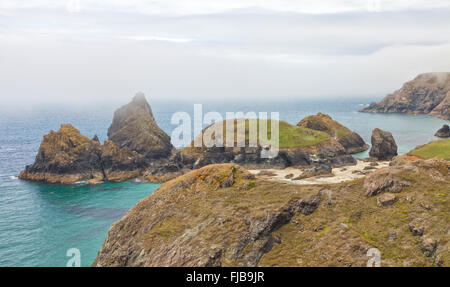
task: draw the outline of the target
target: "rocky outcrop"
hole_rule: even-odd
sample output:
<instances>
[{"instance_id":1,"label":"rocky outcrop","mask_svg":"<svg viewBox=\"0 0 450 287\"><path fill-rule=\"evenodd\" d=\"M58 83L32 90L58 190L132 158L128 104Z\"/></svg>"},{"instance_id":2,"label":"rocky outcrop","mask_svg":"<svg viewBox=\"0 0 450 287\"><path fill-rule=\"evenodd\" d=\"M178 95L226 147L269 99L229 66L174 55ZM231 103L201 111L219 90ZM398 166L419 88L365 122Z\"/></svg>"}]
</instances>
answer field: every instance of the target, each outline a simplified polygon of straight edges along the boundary
<instances>
[{"instance_id":1,"label":"rocky outcrop","mask_svg":"<svg viewBox=\"0 0 450 287\"><path fill-rule=\"evenodd\" d=\"M104 176L102 171L101 158L102 150L99 142L91 139L83 135L75 128L69 124L63 124L57 132L53 131L44 136L34 163L28 166L19 174L19 178L27 180L39 181L43 181L51 183L70 183L80 181L95 179L102 180Z\"/></svg>"},{"instance_id":2,"label":"rocky outcrop","mask_svg":"<svg viewBox=\"0 0 450 287\"><path fill-rule=\"evenodd\" d=\"M448 125L444 124L442 128L438 130L435 134L436 137L445 138L450 137L450 129Z\"/></svg>"},{"instance_id":3,"label":"rocky outcrop","mask_svg":"<svg viewBox=\"0 0 450 287\"><path fill-rule=\"evenodd\" d=\"M82 134L75 128L69 124L61 126L60 130L56 132L52 131L44 137L33 165L28 166L20 173L19 178L27 180L40 181L51 183L72 183L80 181L88 181L93 184L105 180L117 182L141 176L147 169L153 166L163 166L171 154L173 148L170 143L170 139L157 125L154 119L150 108L143 94L137 94L129 104L119 109L115 113L112 125L108 131L110 139L101 144L97 136L94 136L92 140Z\"/></svg>"},{"instance_id":4,"label":"rocky outcrop","mask_svg":"<svg viewBox=\"0 0 450 287\"><path fill-rule=\"evenodd\" d=\"M173 149L169 136L159 128L153 116L151 108L147 102L143 93L138 93L130 103L118 109L114 114L113 122L108 130L108 138L115 143L119 149L125 147L142 155L149 160L169 157Z\"/></svg>"},{"instance_id":5,"label":"rocky outcrop","mask_svg":"<svg viewBox=\"0 0 450 287\"><path fill-rule=\"evenodd\" d=\"M258 166L258 168L272 167L307 166L324 165L335 166L352 165L357 162L349 153L366 150L367 146L360 136L333 120L328 115L320 114L308 117L295 126L279 121L279 130L280 138L278 155L273 158L262 158L261 153L269 147L258 142L256 147L249 147L248 130L248 123L245 130L246 138L245 147L237 147L236 140L231 147L226 143L221 147L213 146L209 143L205 144L204 139L196 139L203 143L203 147L194 147L195 140L187 147L179 151L183 159L184 166L195 169L209 164L228 163L235 163L247 166ZM231 123L235 125L234 131L238 131L236 121L223 121L219 130ZM210 134L209 129L216 130L218 122L202 130L202 134ZM222 137L226 139L226 131ZM239 137L235 134L235 140Z\"/></svg>"},{"instance_id":6,"label":"rocky outcrop","mask_svg":"<svg viewBox=\"0 0 450 287\"><path fill-rule=\"evenodd\" d=\"M397 151L397 146L393 137L391 133L377 128L373 130L371 140L372 147L369 153L370 156L379 160L391 159L398 154Z\"/></svg>"},{"instance_id":7,"label":"rocky outcrop","mask_svg":"<svg viewBox=\"0 0 450 287\"><path fill-rule=\"evenodd\" d=\"M345 148L346 152L350 154L355 153L361 152L367 150L369 147L360 136L356 133L351 131L347 128L331 118L329 115L323 114L319 112L317 115L312 115L305 118L296 125L320 131L324 131L334 138Z\"/></svg>"},{"instance_id":8,"label":"rocky outcrop","mask_svg":"<svg viewBox=\"0 0 450 287\"><path fill-rule=\"evenodd\" d=\"M110 140L106 140L102 146L101 163L105 176L108 181L116 182L138 177L142 174L144 170L147 166L147 160L141 155L134 151L132 151L127 147L120 149Z\"/></svg>"},{"instance_id":9,"label":"rocky outcrop","mask_svg":"<svg viewBox=\"0 0 450 287\"><path fill-rule=\"evenodd\" d=\"M387 193L382 195L377 198L377 205L381 207L384 206L388 206L394 204L398 199L395 195Z\"/></svg>"},{"instance_id":10,"label":"rocky outcrop","mask_svg":"<svg viewBox=\"0 0 450 287\"><path fill-rule=\"evenodd\" d=\"M397 113L409 113L432 114L444 119L450 119L450 73L446 72L447 73L427 73L418 75L415 79L404 84L402 88L387 96L383 100L378 103L372 103L366 108L359 112Z\"/></svg>"},{"instance_id":11,"label":"rocky outcrop","mask_svg":"<svg viewBox=\"0 0 450 287\"><path fill-rule=\"evenodd\" d=\"M404 181L408 184L395 194L384 193L372 198L361 192L364 188L362 179L340 184L305 186L266 180L253 176L240 166L232 164L210 165L190 172L165 183L151 195L141 201L121 219L112 225L92 266L367 266L367 250L375 247L382 250L381 266L450 266L448 222L446 215L450 201L448 193L450 181L449 161L438 159L397 162L395 166L383 168L377 176L377 180L391 174L395 181ZM394 191L388 188L381 188L379 192Z\"/></svg>"}]
</instances>

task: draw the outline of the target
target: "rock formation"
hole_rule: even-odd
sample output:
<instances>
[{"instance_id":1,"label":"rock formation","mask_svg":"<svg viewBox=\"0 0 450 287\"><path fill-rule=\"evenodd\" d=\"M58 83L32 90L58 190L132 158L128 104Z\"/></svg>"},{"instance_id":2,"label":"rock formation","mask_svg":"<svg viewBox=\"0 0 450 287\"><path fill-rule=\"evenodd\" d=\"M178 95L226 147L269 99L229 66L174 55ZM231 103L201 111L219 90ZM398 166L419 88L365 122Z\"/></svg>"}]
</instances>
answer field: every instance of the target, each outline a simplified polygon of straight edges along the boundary
<instances>
[{"instance_id":1,"label":"rock formation","mask_svg":"<svg viewBox=\"0 0 450 287\"><path fill-rule=\"evenodd\" d=\"M260 157L262 150L267 147L258 141L257 146L249 147L249 124L250 120L246 119L245 130L245 147L237 147L237 140L239 131L238 127L239 123L235 119L213 124L203 130L202 134L208 133L208 130L219 131L211 141L220 138L226 139L226 128L229 124L234 125L235 139L232 146L228 146L226 142L223 147L208 147L213 143L204 143L205 139L197 138L187 147L178 152L183 159L183 165L192 168L199 168L209 164L226 163L237 163L245 166L254 165L261 167L277 167L323 165L334 166L351 165L357 163L349 153L360 152L369 148L359 135L351 131L326 115L319 113L318 115L307 117L295 126L282 121L278 123L280 136L278 157L268 159ZM193 147L196 140L203 142L203 147ZM217 129L218 124L222 126ZM224 133L220 132L223 128Z\"/></svg>"},{"instance_id":2,"label":"rock formation","mask_svg":"<svg viewBox=\"0 0 450 287\"><path fill-rule=\"evenodd\" d=\"M345 149L349 154L361 152L367 150L369 147L364 141L357 133L353 132L346 127L334 120L328 115L320 113L316 115L309 116L300 121L297 125L319 131L323 131L327 133L331 136L335 138Z\"/></svg>"},{"instance_id":3,"label":"rock formation","mask_svg":"<svg viewBox=\"0 0 450 287\"><path fill-rule=\"evenodd\" d=\"M170 141L170 137L163 131L158 126L153 116L151 108L147 102L143 93L138 93L130 103L118 109L114 114L113 122L108 130L108 138L112 141L120 148L128 147L129 149L138 153L150 160L167 157L171 154L173 147Z\"/></svg>"},{"instance_id":4,"label":"rock formation","mask_svg":"<svg viewBox=\"0 0 450 287\"><path fill-rule=\"evenodd\" d=\"M94 141L83 135L75 128L69 124L63 124L57 132L52 131L44 137L33 165L28 166L19 174L19 178L28 180L39 181L43 181L51 183L70 183L84 180L97 179L104 179L101 163L101 147L98 141Z\"/></svg>"},{"instance_id":5,"label":"rock formation","mask_svg":"<svg viewBox=\"0 0 450 287\"><path fill-rule=\"evenodd\" d=\"M448 125L444 124L443 127L436 132L435 135L437 137L445 138L450 137L450 129Z\"/></svg>"},{"instance_id":6,"label":"rock formation","mask_svg":"<svg viewBox=\"0 0 450 287\"><path fill-rule=\"evenodd\" d=\"M198 169L165 183L151 195L141 201L121 219L112 225L92 266L367 266L367 250L376 246L383 253L381 266L450 266L448 223L445 214L448 210L450 202L448 191L450 187L449 161L438 159L397 162L395 166L383 168L388 175L392 171L394 180L408 182L407 186L395 191L395 195L384 192L394 190L380 187L368 197L364 191L363 179L340 184L302 186L289 183L281 183L254 177L240 166L232 164L211 165ZM413 224L422 231L414 233L410 231ZM385 175L378 174L379 179Z\"/></svg>"},{"instance_id":7,"label":"rock formation","mask_svg":"<svg viewBox=\"0 0 450 287\"><path fill-rule=\"evenodd\" d=\"M450 73L427 73L418 75L415 79L404 84L402 88L387 96L380 103L373 103L360 112L398 113L409 113L432 114L444 119L450 119Z\"/></svg>"},{"instance_id":8,"label":"rock formation","mask_svg":"<svg viewBox=\"0 0 450 287\"><path fill-rule=\"evenodd\" d=\"M383 160L390 159L397 155L397 146L393 137L391 133L377 128L373 130L371 140L372 147L369 153L370 156L379 160Z\"/></svg>"},{"instance_id":9,"label":"rock formation","mask_svg":"<svg viewBox=\"0 0 450 287\"><path fill-rule=\"evenodd\" d=\"M93 184L104 180L113 181L121 181L141 176L148 168L154 164L162 165L171 154L173 148L170 143L170 139L157 125L153 117L150 107L142 94L137 94L129 104L115 111L113 122L108 132L110 138L101 145L97 136L94 136L92 140L82 134L70 124L62 125L58 132L52 131L44 137L34 164L28 166L20 173L19 178L27 180L55 183L73 183L79 181L88 181Z\"/></svg>"}]
</instances>

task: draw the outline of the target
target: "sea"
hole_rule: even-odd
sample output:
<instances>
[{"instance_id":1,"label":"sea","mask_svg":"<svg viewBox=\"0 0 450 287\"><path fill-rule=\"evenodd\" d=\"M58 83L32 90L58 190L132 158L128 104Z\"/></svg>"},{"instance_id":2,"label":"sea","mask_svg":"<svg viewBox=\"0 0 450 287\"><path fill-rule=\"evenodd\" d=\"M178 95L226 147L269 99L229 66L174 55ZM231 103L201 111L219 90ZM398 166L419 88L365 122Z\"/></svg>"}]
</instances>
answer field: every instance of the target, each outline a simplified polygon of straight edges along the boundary
<instances>
[{"instance_id":1,"label":"sea","mask_svg":"<svg viewBox=\"0 0 450 287\"><path fill-rule=\"evenodd\" d=\"M102 245L111 224L119 219L139 201L153 193L160 185L152 183L143 183L133 180L120 183L107 183L91 186L83 182L69 185L43 184L23 181L17 178L18 173L27 165L32 164L43 136L51 130L57 130L62 123L70 123L77 128L85 135L91 137L97 135L102 142L107 138L107 129L111 123L114 111L119 105L127 103L127 98L122 103L95 105L88 104L51 106L37 105L30 108L12 108L0 107L0 267L9 266L52 266L60 267L72 265L90 266ZM369 144L372 130L378 128L392 132L398 146L399 154L404 154L415 147L436 139L433 134L444 124L449 122L428 115L382 114L362 113L356 112L376 99L360 98L342 98L306 100L285 100L273 101L265 100L244 102L240 101L222 102L211 100L202 103L203 113L218 112L224 117L226 112L269 112L278 112L280 119L295 124L306 116L320 112L328 114L334 119L361 135L365 141ZM184 101L166 102L148 98L157 122L162 129L170 135L177 125L171 123L172 115L177 112L186 112L193 117L195 102ZM367 152L353 155L358 158L367 157Z\"/></svg>"}]
</instances>

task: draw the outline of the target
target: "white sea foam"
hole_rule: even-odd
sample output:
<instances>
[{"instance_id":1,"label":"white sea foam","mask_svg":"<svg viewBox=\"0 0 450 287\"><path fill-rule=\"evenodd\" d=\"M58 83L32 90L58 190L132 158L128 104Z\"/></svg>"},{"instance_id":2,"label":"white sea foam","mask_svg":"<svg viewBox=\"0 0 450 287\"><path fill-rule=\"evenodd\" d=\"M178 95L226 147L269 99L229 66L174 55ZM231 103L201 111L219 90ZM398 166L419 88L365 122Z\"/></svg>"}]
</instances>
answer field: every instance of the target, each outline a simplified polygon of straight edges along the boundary
<instances>
[{"instance_id":1,"label":"white sea foam","mask_svg":"<svg viewBox=\"0 0 450 287\"><path fill-rule=\"evenodd\" d=\"M19 178L16 176L10 176L8 177L12 180L16 180Z\"/></svg>"}]
</instances>

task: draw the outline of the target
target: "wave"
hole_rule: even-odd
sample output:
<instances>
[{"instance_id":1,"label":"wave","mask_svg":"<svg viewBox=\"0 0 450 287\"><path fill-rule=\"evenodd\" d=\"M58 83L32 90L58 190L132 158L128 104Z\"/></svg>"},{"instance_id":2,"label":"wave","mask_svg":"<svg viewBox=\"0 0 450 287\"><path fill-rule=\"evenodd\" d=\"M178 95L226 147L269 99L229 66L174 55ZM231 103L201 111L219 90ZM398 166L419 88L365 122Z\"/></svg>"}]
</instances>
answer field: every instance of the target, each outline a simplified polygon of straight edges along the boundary
<instances>
[{"instance_id":1,"label":"wave","mask_svg":"<svg viewBox=\"0 0 450 287\"><path fill-rule=\"evenodd\" d=\"M10 176L8 177L12 180L16 180L19 178L16 176Z\"/></svg>"}]
</instances>

